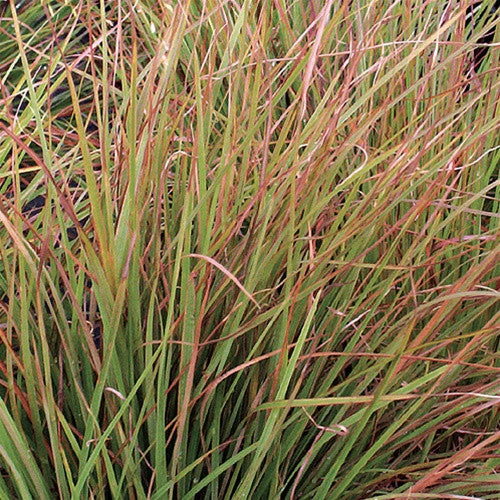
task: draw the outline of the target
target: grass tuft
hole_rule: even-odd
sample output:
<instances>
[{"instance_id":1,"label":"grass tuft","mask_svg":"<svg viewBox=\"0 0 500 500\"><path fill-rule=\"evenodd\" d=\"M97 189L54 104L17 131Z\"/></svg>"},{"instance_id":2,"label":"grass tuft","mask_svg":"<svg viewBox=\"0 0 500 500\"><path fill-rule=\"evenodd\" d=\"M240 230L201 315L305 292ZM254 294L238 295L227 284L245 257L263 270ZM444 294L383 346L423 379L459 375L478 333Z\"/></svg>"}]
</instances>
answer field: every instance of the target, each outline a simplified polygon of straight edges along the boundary
<instances>
[{"instance_id":1,"label":"grass tuft","mask_svg":"<svg viewBox=\"0 0 500 500\"><path fill-rule=\"evenodd\" d=\"M500 495L499 253L499 20L495 1L406 2L368 1L164 1L8 1L0 7L0 498L315 498L492 498Z\"/></svg>"}]
</instances>

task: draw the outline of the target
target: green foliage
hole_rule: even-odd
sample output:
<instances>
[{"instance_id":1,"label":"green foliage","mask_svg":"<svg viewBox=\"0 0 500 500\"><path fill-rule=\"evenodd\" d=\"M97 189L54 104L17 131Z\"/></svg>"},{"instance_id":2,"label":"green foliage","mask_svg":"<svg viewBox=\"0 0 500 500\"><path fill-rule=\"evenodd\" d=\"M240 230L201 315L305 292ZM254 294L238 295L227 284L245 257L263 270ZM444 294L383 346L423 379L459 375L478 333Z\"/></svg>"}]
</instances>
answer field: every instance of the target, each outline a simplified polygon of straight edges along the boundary
<instances>
[{"instance_id":1,"label":"green foliage","mask_svg":"<svg viewBox=\"0 0 500 500\"><path fill-rule=\"evenodd\" d=\"M498 167L499 24L493 1L475 2L259 1L40 1L4 2L0 14L0 498L317 498L472 498L499 498L498 407L500 396L499 330Z\"/></svg>"}]
</instances>

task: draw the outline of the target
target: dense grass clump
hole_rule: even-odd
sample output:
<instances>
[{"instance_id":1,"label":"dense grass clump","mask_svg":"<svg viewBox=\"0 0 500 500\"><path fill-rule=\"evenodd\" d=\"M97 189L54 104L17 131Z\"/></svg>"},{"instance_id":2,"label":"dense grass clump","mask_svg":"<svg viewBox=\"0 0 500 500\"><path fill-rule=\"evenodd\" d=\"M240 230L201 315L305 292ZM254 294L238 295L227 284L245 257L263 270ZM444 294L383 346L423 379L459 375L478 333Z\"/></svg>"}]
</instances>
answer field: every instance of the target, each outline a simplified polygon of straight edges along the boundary
<instances>
[{"instance_id":1,"label":"dense grass clump","mask_svg":"<svg viewBox=\"0 0 500 500\"><path fill-rule=\"evenodd\" d=\"M112 0L9 1L0 6L0 498L260 499L497 498L500 492L499 246L499 23L494 1L240 0Z\"/></svg>"}]
</instances>

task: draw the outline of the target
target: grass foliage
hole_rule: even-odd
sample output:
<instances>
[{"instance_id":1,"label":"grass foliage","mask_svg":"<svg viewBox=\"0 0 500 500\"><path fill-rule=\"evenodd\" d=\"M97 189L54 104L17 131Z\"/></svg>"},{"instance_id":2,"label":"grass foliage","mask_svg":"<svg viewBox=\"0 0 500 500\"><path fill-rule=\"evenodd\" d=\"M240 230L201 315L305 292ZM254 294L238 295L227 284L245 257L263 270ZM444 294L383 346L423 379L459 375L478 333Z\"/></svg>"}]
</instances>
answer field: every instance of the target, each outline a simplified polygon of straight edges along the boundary
<instances>
[{"instance_id":1,"label":"grass foliage","mask_svg":"<svg viewBox=\"0 0 500 500\"><path fill-rule=\"evenodd\" d=\"M0 498L228 498L499 498L499 423L499 199L499 24L493 1L377 1L69 0L9 1L0 4Z\"/></svg>"}]
</instances>

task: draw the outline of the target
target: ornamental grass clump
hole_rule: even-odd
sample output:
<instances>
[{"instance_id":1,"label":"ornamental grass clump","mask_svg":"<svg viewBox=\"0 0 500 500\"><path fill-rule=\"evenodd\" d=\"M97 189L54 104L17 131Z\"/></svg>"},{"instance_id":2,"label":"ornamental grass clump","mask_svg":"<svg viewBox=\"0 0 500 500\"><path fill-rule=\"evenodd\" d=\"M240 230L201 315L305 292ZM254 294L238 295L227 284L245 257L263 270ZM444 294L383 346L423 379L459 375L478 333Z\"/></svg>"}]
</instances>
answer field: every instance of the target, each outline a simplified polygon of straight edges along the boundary
<instances>
[{"instance_id":1,"label":"ornamental grass clump","mask_svg":"<svg viewBox=\"0 0 500 500\"><path fill-rule=\"evenodd\" d=\"M493 1L261 1L71 0L9 1L0 10L0 498L263 499L471 498L494 499L500 494L499 425L500 380L499 343L499 90L498 15Z\"/></svg>"}]
</instances>

